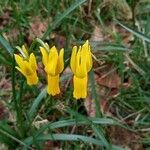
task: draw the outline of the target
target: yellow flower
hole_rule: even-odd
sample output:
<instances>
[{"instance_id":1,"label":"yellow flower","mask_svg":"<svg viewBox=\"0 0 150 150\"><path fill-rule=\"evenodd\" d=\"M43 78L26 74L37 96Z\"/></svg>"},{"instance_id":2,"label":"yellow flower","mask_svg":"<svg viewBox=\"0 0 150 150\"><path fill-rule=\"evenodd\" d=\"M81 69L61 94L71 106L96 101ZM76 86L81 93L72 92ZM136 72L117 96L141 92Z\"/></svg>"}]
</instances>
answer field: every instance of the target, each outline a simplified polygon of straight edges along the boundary
<instances>
[{"instance_id":1,"label":"yellow flower","mask_svg":"<svg viewBox=\"0 0 150 150\"><path fill-rule=\"evenodd\" d=\"M17 67L16 65L16 69L22 73L26 78L27 80L27 84L29 85L33 85L37 84L38 80L37 74L36 69L37 71L37 64L36 59L33 53L32 53L29 55L27 50L26 49L24 45L23 44L22 48L18 47L15 47L19 50L22 55L22 58L20 55L16 54L13 55L15 55L15 59L18 65Z\"/></svg>"},{"instance_id":2,"label":"yellow flower","mask_svg":"<svg viewBox=\"0 0 150 150\"><path fill-rule=\"evenodd\" d=\"M92 57L90 47L88 40L83 45L82 47L80 46L77 52L77 46L74 46L72 52L70 65L73 73L74 75L73 80L74 84L74 88L73 97L77 99L84 98L86 98L87 94L87 88L88 76L88 72L91 70L92 66Z\"/></svg>"},{"instance_id":3,"label":"yellow flower","mask_svg":"<svg viewBox=\"0 0 150 150\"><path fill-rule=\"evenodd\" d=\"M59 53L58 55L58 52L55 46L54 46L50 49L48 45L47 44L46 42L44 46L45 47L40 47L40 50L42 54L42 61L45 67L45 71L47 74L48 85L47 90L48 94L52 95L52 96L56 95L60 93L59 80L59 74L63 71L64 67L64 62L63 58L64 54L64 49L62 48Z\"/></svg>"}]
</instances>

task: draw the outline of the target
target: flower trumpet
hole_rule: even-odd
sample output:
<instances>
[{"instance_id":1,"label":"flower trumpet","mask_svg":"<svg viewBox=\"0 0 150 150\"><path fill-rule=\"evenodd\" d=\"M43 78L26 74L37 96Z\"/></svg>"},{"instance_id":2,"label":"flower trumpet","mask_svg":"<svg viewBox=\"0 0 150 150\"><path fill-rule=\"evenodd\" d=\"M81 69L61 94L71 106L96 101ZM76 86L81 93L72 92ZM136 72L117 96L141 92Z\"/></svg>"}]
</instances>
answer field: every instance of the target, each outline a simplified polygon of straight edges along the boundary
<instances>
[{"instance_id":1,"label":"flower trumpet","mask_svg":"<svg viewBox=\"0 0 150 150\"><path fill-rule=\"evenodd\" d=\"M72 50L71 61L70 63L71 69L74 75L73 80L74 86L73 97L77 99L84 98L86 98L87 94L87 88L88 76L88 72L91 70L92 66L92 60L91 49L88 41L86 41L83 45L78 48L75 45Z\"/></svg>"},{"instance_id":2,"label":"flower trumpet","mask_svg":"<svg viewBox=\"0 0 150 150\"><path fill-rule=\"evenodd\" d=\"M37 72L37 64L36 59L34 54L32 53L29 55L27 50L23 44L22 48L18 47L16 47L20 52L22 56L18 55L19 54L14 54L16 62L17 62L18 66L15 67L16 69L24 75L27 80L27 84L30 85L34 85L38 83L38 78L36 70Z\"/></svg>"},{"instance_id":3,"label":"flower trumpet","mask_svg":"<svg viewBox=\"0 0 150 150\"><path fill-rule=\"evenodd\" d=\"M64 62L63 58L64 54L64 49L62 48L59 53L58 55L58 52L55 46L54 46L51 48L50 49L47 43L45 43L43 47L40 47L40 50L42 54L42 61L44 65L45 69L44 69L47 74L47 78L48 84L47 90L48 94L54 96L60 93L59 80L60 76L59 78L61 72L63 71L64 67Z\"/></svg>"}]
</instances>

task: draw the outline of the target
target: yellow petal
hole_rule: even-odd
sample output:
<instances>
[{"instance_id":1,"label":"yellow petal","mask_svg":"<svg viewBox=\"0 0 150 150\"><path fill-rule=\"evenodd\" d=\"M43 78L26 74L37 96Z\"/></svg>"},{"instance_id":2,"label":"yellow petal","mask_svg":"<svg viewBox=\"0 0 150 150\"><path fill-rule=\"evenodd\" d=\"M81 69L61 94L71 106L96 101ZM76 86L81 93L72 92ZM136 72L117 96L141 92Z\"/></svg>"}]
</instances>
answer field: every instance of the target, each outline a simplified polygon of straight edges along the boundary
<instances>
[{"instance_id":1,"label":"yellow petal","mask_svg":"<svg viewBox=\"0 0 150 150\"><path fill-rule=\"evenodd\" d=\"M90 46L90 44L88 48L87 59L87 71L89 72L91 70L92 66L92 55Z\"/></svg>"},{"instance_id":2,"label":"yellow petal","mask_svg":"<svg viewBox=\"0 0 150 150\"><path fill-rule=\"evenodd\" d=\"M37 64L35 56L33 53L31 53L29 58L29 62L31 66L31 67L35 72L37 69Z\"/></svg>"},{"instance_id":3,"label":"yellow petal","mask_svg":"<svg viewBox=\"0 0 150 150\"><path fill-rule=\"evenodd\" d=\"M83 43L82 50L82 55L85 56L86 60L86 64L87 72L89 72L91 70L92 66L92 59L91 52L90 48L91 50L88 39L85 43L84 45Z\"/></svg>"},{"instance_id":4,"label":"yellow petal","mask_svg":"<svg viewBox=\"0 0 150 150\"><path fill-rule=\"evenodd\" d=\"M32 74L33 72L32 67L31 69L30 63L24 60L23 59L23 58L16 54L15 55L15 59L20 68L19 71L25 75L25 76L28 75ZM17 69L18 69L18 68L17 67Z\"/></svg>"},{"instance_id":5,"label":"yellow petal","mask_svg":"<svg viewBox=\"0 0 150 150\"><path fill-rule=\"evenodd\" d=\"M25 72L22 71L24 70L22 70L18 67L16 66L15 68L25 76L26 76Z\"/></svg>"},{"instance_id":6,"label":"yellow petal","mask_svg":"<svg viewBox=\"0 0 150 150\"><path fill-rule=\"evenodd\" d=\"M86 58L89 50L88 51L89 47L89 43L88 40L83 44L81 52L82 57L83 55L85 59Z\"/></svg>"},{"instance_id":7,"label":"yellow petal","mask_svg":"<svg viewBox=\"0 0 150 150\"><path fill-rule=\"evenodd\" d=\"M15 58L16 61L20 68L24 66L24 61L22 57L16 54L14 54Z\"/></svg>"},{"instance_id":8,"label":"yellow petal","mask_svg":"<svg viewBox=\"0 0 150 150\"><path fill-rule=\"evenodd\" d=\"M48 62L45 68L45 71L49 74L53 76L57 75L56 74L56 70L58 59L58 54L57 50L55 46L53 46L50 50L48 60Z\"/></svg>"},{"instance_id":9,"label":"yellow petal","mask_svg":"<svg viewBox=\"0 0 150 150\"><path fill-rule=\"evenodd\" d=\"M77 63L76 61L77 64L76 71L75 75L80 78L84 78L87 74L86 63L86 51L82 51L81 47L80 47L78 52L77 55Z\"/></svg>"},{"instance_id":10,"label":"yellow petal","mask_svg":"<svg viewBox=\"0 0 150 150\"><path fill-rule=\"evenodd\" d=\"M22 50L26 57L27 59L29 57L28 52L24 45L22 46Z\"/></svg>"},{"instance_id":11,"label":"yellow petal","mask_svg":"<svg viewBox=\"0 0 150 150\"><path fill-rule=\"evenodd\" d=\"M42 47L40 47L40 50L42 54L42 61L45 67L47 65L48 59L48 52Z\"/></svg>"},{"instance_id":12,"label":"yellow petal","mask_svg":"<svg viewBox=\"0 0 150 150\"><path fill-rule=\"evenodd\" d=\"M59 53L57 65L56 70L56 74L59 74L63 71L64 67L64 57L63 59L64 55L64 49L62 48Z\"/></svg>"},{"instance_id":13,"label":"yellow petal","mask_svg":"<svg viewBox=\"0 0 150 150\"><path fill-rule=\"evenodd\" d=\"M54 96L60 93L59 82L59 75L54 76L48 75L48 85L47 90L48 94Z\"/></svg>"},{"instance_id":14,"label":"yellow petal","mask_svg":"<svg viewBox=\"0 0 150 150\"><path fill-rule=\"evenodd\" d=\"M70 62L70 66L71 68L73 73L75 74L76 70L76 59L77 51L77 47L75 45L72 50L72 53Z\"/></svg>"},{"instance_id":15,"label":"yellow petal","mask_svg":"<svg viewBox=\"0 0 150 150\"><path fill-rule=\"evenodd\" d=\"M77 99L84 98L86 98L87 94L87 78L88 80L87 75L84 79L83 77L82 79L75 76L74 77L73 79L74 85L73 97Z\"/></svg>"}]
</instances>

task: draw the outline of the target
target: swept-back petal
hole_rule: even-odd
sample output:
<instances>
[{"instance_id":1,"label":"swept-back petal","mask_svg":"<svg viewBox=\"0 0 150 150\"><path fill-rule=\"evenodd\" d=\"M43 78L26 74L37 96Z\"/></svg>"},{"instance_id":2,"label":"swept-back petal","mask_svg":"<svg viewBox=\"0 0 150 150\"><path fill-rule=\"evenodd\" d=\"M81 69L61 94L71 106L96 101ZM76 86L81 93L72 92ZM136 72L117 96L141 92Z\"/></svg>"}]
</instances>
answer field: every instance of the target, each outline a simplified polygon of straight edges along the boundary
<instances>
[{"instance_id":1,"label":"swept-back petal","mask_svg":"<svg viewBox=\"0 0 150 150\"><path fill-rule=\"evenodd\" d=\"M86 58L86 65L87 71L88 73L91 69L92 67L92 59L91 50L88 39L85 43L84 45L83 43L82 50L82 56L85 56Z\"/></svg>"},{"instance_id":2,"label":"swept-back petal","mask_svg":"<svg viewBox=\"0 0 150 150\"><path fill-rule=\"evenodd\" d=\"M42 61L45 67L47 65L48 59L48 52L42 47L40 47L40 50L42 54Z\"/></svg>"},{"instance_id":3,"label":"swept-back petal","mask_svg":"<svg viewBox=\"0 0 150 150\"><path fill-rule=\"evenodd\" d=\"M37 69L37 64L35 56L33 53L31 53L29 58L29 62L31 66L31 67L35 72Z\"/></svg>"},{"instance_id":4,"label":"swept-back petal","mask_svg":"<svg viewBox=\"0 0 150 150\"><path fill-rule=\"evenodd\" d=\"M23 70L16 66L15 68L25 76L26 76L25 72Z\"/></svg>"},{"instance_id":5,"label":"swept-back petal","mask_svg":"<svg viewBox=\"0 0 150 150\"><path fill-rule=\"evenodd\" d=\"M64 57L63 59L64 55L64 49L62 48L59 53L57 65L56 70L56 74L58 74L62 72L64 68Z\"/></svg>"},{"instance_id":6,"label":"swept-back petal","mask_svg":"<svg viewBox=\"0 0 150 150\"><path fill-rule=\"evenodd\" d=\"M87 55L87 71L89 72L91 70L92 66L93 62L92 64L92 55L90 46L89 44Z\"/></svg>"},{"instance_id":7,"label":"swept-back petal","mask_svg":"<svg viewBox=\"0 0 150 150\"><path fill-rule=\"evenodd\" d=\"M77 59L76 61L77 57L76 58L77 54L77 47L75 45L72 50L72 53L70 62L70 66L72 70L72 71L75 75L76 69L76 65L77 61L76 63Z\"/></svg>"},{"instance_id":8,"label":"swept-back petal","mask_svg":"<svg viewBox=\"0 0 150 150\"><path fill-rule=\"evenodd\" d=\"M24 61L22 57L16 54L15 55L14 53L15 59L20 68L22 68L24 65Z\"/></svg>"}]
</instances>

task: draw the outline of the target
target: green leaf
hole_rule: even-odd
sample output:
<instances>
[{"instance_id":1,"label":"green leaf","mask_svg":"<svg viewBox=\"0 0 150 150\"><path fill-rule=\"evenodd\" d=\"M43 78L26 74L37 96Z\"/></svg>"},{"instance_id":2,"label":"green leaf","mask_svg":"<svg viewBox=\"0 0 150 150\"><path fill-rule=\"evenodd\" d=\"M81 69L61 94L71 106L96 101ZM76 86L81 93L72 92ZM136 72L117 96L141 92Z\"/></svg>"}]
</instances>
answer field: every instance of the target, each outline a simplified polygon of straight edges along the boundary
<instances>
[{"instance_id":1,"label":"green leaf","mask_svg":"<svg viewBox=\"0 0 150 150\"><path fill-rule=\"evenodd\" d=\"M3 143L8 146L12 148L13 146L14 148L14 142L11 140L9 140L11 139L1 133L0 136L0 142Z\"/></svg>"},{"instance_id":2,"label":"green leaf","mask_svg":"<svg viewBox=\"0 0 150 150\"><path fill-rule=\"evenodd\" d=\"M150 37L149 37L138 31L134 31L134 30L130 28L116 20L114 21L125 29L129 31L129 32L133 34L139 38L141 38L143 40L148 42L149 44L150 42Z\"/></svg>"},{"instance_id":3,"label":"green leaf","mask_svg":"<svg viewBox=\"0 0 150 150\"><path fill-rule=\"evenodd\" d=\"M11 128L5 121L0 121L0 129L12 135L13 136L17 137L17 135L16 131Z\"/></svg>"},{"instance_id":4,"label":"green leaf","mask_svg":"<svg viewBox=\"0 0 150 150\"><path fill-rule=\"evenodd\" d=\"M8 51L10 55L13 55L13 51L15 51L13 49L5 38L0 34L0 44Z\"/></svg>"},{"instance_id":5,"label":"green leaf","mask_svg":"<svg viewBox=\"0 0 150 150\"><path fill-rule=\"evenodd\" d=\"M50 128L51 130L59 128L71 126L76 125L91 125L95 124L100 125L119 125L119 123L118 123L112 119L106 118L81 118L80 116L80 118L65 120L61 120L56 122L50 123L49 123L43 126L37 131L35 136L37 136L42 133L47 129Z\"/></svg>"},{"instance_id":6,"label":"green leaf","mask_svg":"<svg viewBox=\"0 0 150 150\"><path fill-rule=\"evenodd\" d=\"M98 95L96 89L95 81L94 76L94 72L92 71L94 70L90 71L89 77L91 85L92 97L94 99L96 108L96 116L99 117L102 115L101 112L100 107L100 103Z\"/></svg>"},{"instance_id":7,"label":"green leaf","mask_svg":"<svg viewBox=\"0 0 150 150\"><path fill-rule=\"evenodd\" d=\"M36 139L42 141L48 140L52 140L57 141L55 140L66 141L79 141L86 142L90 144L90 143L98 145L102 146L100 145L102 145L101 141L90 137L80 135L70 134L50 134L46 135L40 136Z\"/></svg>"},{"instance_id":8,"label":"green leaf","mask_svg":"<svg viewBox=\"0 0 150 150\"><path fill-rule=\"evenodd\" d=\"M46 135L41 135L38 137L37 138L38 141L44 141L48 140L59 141L57 140L62 141L80 141L84 142L91 143L98 145L102 145L101 141L90 137L80 135L70 134L48 134ZM33 138L30 137L28 138L24 141L27 145L31 145L33 141Z\"/></svg>"},{"instance_id":9,"label":"green leaf","mask_svg":"<svg viewBox=\"0 0 150 150\"><path fill-rule=\"evenodd\" d=\"M104 51L127 51L132 50L124 47L118 46L113 46L109 45L111 46L102 46L98 47L98 45L95 50L98 49Z\"/></svg>"},{"instance_id":10,"label":"green leaf","mask_svg":"<svg viewBox=\"0 0 150 150\"><path fill-rule=\"evenodd\" d=\"M92 128L95 134L101 141L103 143L104 147L106 147L107 150L110 146L109 142L107 141L105 137L101 128L95 125L92 125Z\"/></svg>"},{"instance_id":11,"label":"green leaf","mask_svg":"<svg viewBox=\"0 0 150 150\"><path fill-rule=\"evenodd\" d=\"M8 59L8 56L5 57L4 54L0 53L0 62L6 65L12 66L10 65L12 65L10 61L5 58L7 57Z\"/></svg>"},{"instance_id":12,"label":"green leaf","mask_svg":"<svg viewBox=\"0 0 150 150\"><path fill-rule=\"evenodd\" d=\"M37 111L37 109L40 103L46 95L47 91L46 93L46 88L41 91L43 92L40 92L40 93L35 100L34 100L32 105L30 109L28 114L29 116L29 118L30 122L36 113Z\"/></svg>"},{"instance_id":13,"label":"green leaf","mask_svg":"<svg viewBox=\"0 0 150 150\"><path fill-rule=\"evenodd\" d=\"M37 138L38 141L45 141L49 140L56 141L75 141L84 142L88 144L94 144L100 146L104 146L102 142L99 140L94 138L81 135L71 134L49 134L45 135L42 135ZM112 150L123 150L122 148L114 145L110 146L109 148ZM25 140L26 144L30 145L30 143L31 145L33 140L31 137Z\"/></svg>"},{"instance_id":14,"label":"green leaf","mask_svg":"<svg viewBox=\"0 0 150 150\"><path fill-rule=\"evenodd\" d=\"M11 128L7 123L8 122L0 121L0 141L8 145L9 146L14 146L14 142L13 141L17 142L22 145L26 146L26 144L20 140L18 135L16 131Z\"/></svg>"},{"instance_id":15,"label":"green leaf","mask_svg":"<svg viewBox=\"0 0 150 150\"><path fill-rule=\"evenodd\" d=\"M87 0L78 0L74 3L66 10L59 16L56 16L56 18L52 24L52 25L49 26L47 30L44 34L42 38L43 41L49 34L52 30L56 28L63 19L78 7L86 1Z\"/></svg>"}]
</instances>

